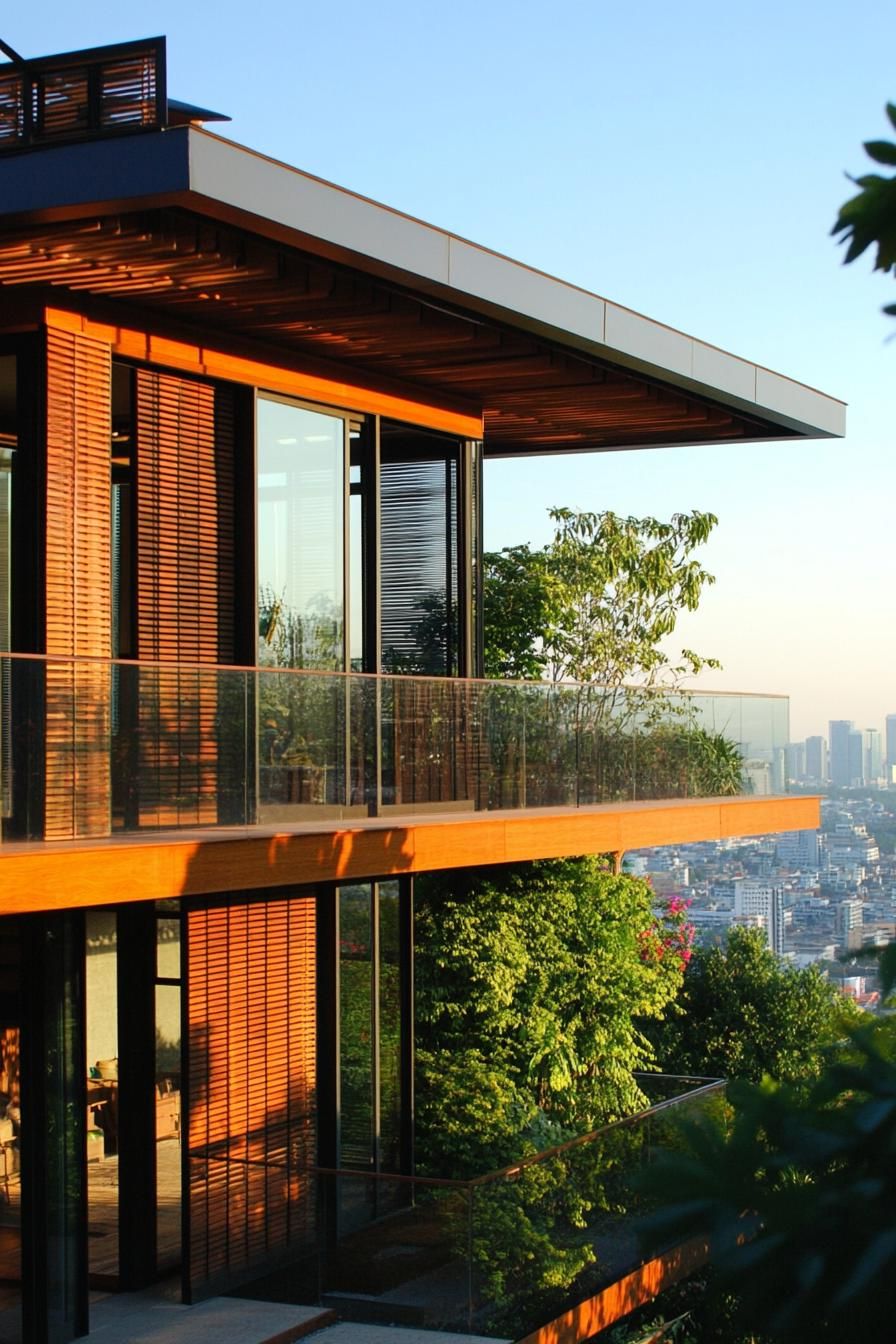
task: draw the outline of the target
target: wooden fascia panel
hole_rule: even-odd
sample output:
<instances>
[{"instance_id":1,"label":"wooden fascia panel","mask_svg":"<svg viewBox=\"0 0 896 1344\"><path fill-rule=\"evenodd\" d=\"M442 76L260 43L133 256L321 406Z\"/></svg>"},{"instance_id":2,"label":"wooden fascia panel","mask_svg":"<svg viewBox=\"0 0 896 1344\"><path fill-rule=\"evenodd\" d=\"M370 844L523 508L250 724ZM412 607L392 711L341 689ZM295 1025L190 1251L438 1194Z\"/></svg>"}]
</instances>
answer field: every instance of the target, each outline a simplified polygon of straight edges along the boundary
<instances>
[{"instance_id":1,"label":"wooden fascia panel","mask_svg":"<svg viewBox=\"0 0 896 1344\"><path fill-rule=\"evenodd\" d=\"M815 828L819 825L819 798L792 796L619 804L593 808L459 815L421 819L397 818L392 826L383 821L285 833L252 834L242 830L239 837L180 838L175 836L12 846L0 849L0 913L8 914L335 881L353 881L393 875L594 853L624 853L626 849Z\"/></svg>"}]
</instances>

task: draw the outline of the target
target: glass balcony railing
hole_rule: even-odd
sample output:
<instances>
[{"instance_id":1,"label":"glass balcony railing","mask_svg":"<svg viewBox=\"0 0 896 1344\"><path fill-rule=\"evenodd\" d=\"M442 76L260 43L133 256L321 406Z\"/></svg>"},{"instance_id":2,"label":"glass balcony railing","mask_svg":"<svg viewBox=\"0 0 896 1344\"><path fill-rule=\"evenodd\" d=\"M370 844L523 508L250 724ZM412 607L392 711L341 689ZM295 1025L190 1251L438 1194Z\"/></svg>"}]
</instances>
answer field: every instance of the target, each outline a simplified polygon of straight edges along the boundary
<instances>
[{"instance_id":1,"label":"glass balcony railing","mask_svg":"<svg viewBox=\"0 0 896 1344\"><path fill-rule=\"evenodd\" d=\"M174 827L274 824L392 811L489 810L588 805L620 801L717 796L751 791L751 764L769 772L789 733L786 697L605 690L595 686L304 672L292 670L54 658L0 654L0 804L7 836L69 838Z\"/></svg>"},{"instance_id":2,"label":"glass balcony railing","mask_svg":"<svg viewBox=\"0 0 896 1344\"><path fill-rule=\"evenodd\" d=\"M260 1144L254 1153L250 1136L190 1151L190 1184L204 1210L207 1189L236 1191L235 1218L245 1220L246 1192L293 1191L307 1221L304 1243L284 1278L292 1301L322 1300L350 1318L518 1339L635 1270L643 1262L633 1221L651 1210L651 1201L631 1179L661 1151L681 1144L681 1123L714 1110L723 1118L726 1110L724 1081L655 1075L638 1077L640 1086L652 1103L643 1111L546 1151L527 1155L510 1167L464 1180L300 1166L290 1159L286 1145L275 1157ZM222 1203L216 1213L221 1238L228 1218Z\"/></svg>"}]
</instances>

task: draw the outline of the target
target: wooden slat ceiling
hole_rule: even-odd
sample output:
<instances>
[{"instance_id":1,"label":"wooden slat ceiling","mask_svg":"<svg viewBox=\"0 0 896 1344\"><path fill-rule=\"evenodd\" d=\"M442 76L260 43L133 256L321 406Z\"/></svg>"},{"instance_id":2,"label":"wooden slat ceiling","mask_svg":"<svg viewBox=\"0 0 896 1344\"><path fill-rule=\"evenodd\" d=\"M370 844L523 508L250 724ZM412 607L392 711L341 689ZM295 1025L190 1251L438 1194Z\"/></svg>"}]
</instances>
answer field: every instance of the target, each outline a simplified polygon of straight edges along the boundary
<instances>
[{"instance_id":1,"label":"wooden slat ceiling","mask_svg":"<svg viewBox=\"0 0 896 1344\"><path fill-rule=\"evenodd\" d=\"M497 454L565 449L588 449L785 436L785 431L704 400L479 317L453 311L358 272L176 209L51 225L0 237L0 287L48 286L137 305L183 323L264 342L272 349L323 357L347 370L369 370L416 386L461 396L485 414L486 452Z\"/></svg>"}]
</instances>

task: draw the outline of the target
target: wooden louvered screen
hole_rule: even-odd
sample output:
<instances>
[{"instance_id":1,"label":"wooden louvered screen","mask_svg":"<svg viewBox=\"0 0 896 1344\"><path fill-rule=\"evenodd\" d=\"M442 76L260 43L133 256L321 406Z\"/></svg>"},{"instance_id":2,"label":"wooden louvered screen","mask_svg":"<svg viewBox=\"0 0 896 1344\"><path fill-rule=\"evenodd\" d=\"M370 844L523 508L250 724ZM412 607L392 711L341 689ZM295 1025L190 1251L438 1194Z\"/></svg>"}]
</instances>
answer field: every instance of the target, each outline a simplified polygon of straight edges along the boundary
<instances>
[{"instance_id":1,"label":"wooden louvered screen","mask_svg":"<svg viewBox=\"0 0 896 1344\"><path fill-rule=\"evenodd\" d=\"M111 366L109 347L88 337L49 328L47 338L46 503L46 651L49 656L111 658L110 511ZM46 672L45 790L45 837L52 839L107 834L110 828L110 668L101 664L48 662Z\"/></svg>"},{"instance_id":2,"label":"wooden louvered screen","mask_svg":"<svg viewBox=\"0 0 896 1344\"><path fill-rule=\"evenodd\" d=\"M0 149L17 145L21 142L24 126L24 93L25 83L22 75L16 72L0 75Z\"/></svg>"},{"instance_id":3,"label":"wooden louvered screen","mask_svg":"<svg viewBox=\"0 0 896 1344\"><path fill-rule=\"evenodd\" d=\"M21 148L29 144L88 138L163 125L167 111L164 40L152 40L72 53L30 62L23 69L4 68L0 80L0 150Z\"/></svg>"},{"instance_id":4,"label":"wooden louvered screen","mask_svg":"<svg viewBox=\"0 0 896 1344\"><path fill-rule=\"evenodd\" d=\"M314 896L306 895L187 911L187 920L189 1284L188 1295L193 1301L250 1278L311 1244L315 1231L314 1180L309 1171L316 1159L316 909Z\"/></svg>"},{"instance_id":5,"label":"wooden louvered screen","mask_svg":"<svg viewBox=\"0 0 896 1344\"><path fill-rule=\"evenodd\" d=\"M136 376L136 426L137 646L139 659L173 663L234 663L234 405L231 391L151 370L139 370ZM221 688L219 674L192 668L140 672L140 821L147 825L183 825L215 823L218 819L219 765L218 719Z\"/></svg>"},{"instance_id":6,"label":"wooden louvered screen","mask_svg":"<svg viewBox=\"0 0 896 1344\"><path fill-rule=\"evenodd\" d=\"M100 110L99 123L102 128L133 126L147 126L157 124L160 118L159 98L158 57L155 49L134 52L131 56L103 63L100 68Z\"/></svg>"}]
</instances>

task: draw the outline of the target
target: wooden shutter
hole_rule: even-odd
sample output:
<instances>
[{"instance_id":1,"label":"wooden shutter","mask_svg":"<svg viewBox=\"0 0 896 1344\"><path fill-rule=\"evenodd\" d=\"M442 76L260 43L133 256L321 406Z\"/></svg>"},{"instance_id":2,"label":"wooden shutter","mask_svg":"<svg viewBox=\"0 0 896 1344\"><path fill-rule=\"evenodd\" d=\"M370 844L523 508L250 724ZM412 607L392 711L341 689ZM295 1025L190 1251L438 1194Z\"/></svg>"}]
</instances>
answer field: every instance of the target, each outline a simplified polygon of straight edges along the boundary
<instances>
[{"instance_id":1,"label":"wooden shutter","mask_svg":"<svg viewBox=\"0 0 896 1344\"><path fill-rule=\"evenodd\" d=\"M46 505L46 651L49 656L111 658L110 505L111 359L109 347L91 338L50 328L47 334ZM52 839L108 834L110 826L110 668L101 664L48 662L46 672L45 788L45 838Z\"/></svg>"},{"instance_id":2,"label":"wooden shutter","mask_svg":"<svg viewBox=\"0 0 896 1344\"><path fill-rule=\"evenodd\" d=\"M313 895L242 902L187 912L188 1124L189 1298L194 1301L257 1275L282 1260L286 1251L307 1249L315 1234L315 1216L312 1166L316 1159L316 909Z\"/></svg>"},{"instance_id":3,"label":"wooden shutter","mask_svg":"<svg viewBox=\"0 0 896 1344\"><path fill-rule=\"evenodd\" d=\"M137 645L139 658L175 664L232 663L234 655L234 505L233 493L234 411L230 390L150 370L139 370L136 377L137 466L136 475L137 593ZM144 824L166 825L215 823L218 819L219 767L218 718L220 684L218 674L195 667L140 673L141 781L139 815Z\"/></svg>"}]
</instances>

